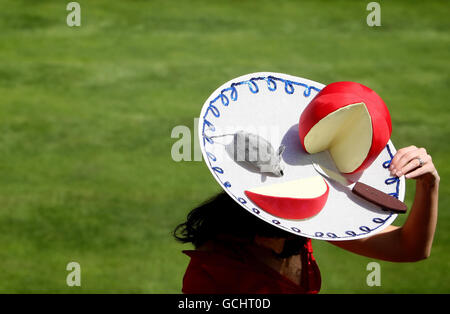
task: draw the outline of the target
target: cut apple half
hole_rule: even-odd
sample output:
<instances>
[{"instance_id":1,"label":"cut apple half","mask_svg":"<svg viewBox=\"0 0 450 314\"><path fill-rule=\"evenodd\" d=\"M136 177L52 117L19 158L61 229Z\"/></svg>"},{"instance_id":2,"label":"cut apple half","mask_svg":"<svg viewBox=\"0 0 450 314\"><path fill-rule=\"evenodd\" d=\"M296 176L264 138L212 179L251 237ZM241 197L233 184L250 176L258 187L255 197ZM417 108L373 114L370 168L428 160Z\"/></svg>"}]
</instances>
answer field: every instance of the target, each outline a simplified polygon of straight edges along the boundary
<instances>
[{"instance_id":1,"label":"cut apple half","mask_svg":"<svg viewBox=\"0 0 450 314\"><path fill-rule=\"evenodd\" d=\"M364 103L358 103L349 105L332 112L313 126L304 139L304 145L307 151L312 154L320 152L328 149L338 169L344 173L350 173L354 171L361 165L368 155L371 146L373 133L370 115Z\"/></svg>"},{"instance_id":2,"label":"cut apple half","mask_svg":"<svg viewBox=\"0 0 450 314\"><path fill-rule=\"evenodd\" d=\"M245 191L246 196L255 204L265 211L275 216L286 219L305 219L316 215L322 210L326 203L329 192L329 187L325 180L320 176L316 176L307 178L275 184L258 187Z\"/></svg>"},{"instance_id":3,"label":"cut apple half","mask_svg":"<svg viewBox=\"0 0 450 314\"><path fill-rule=\"evenodd\" d=\"M328 150L338 169L343 173L354 173L370 166L384 148L389 140L392 130L391 119L387 108L383 101L374 91L363 85L353 82L337 82L328 85L309 103L300 116L299 127L299 134L301 142L305 151L312 154Z\"/></svg>"}]
</instances>

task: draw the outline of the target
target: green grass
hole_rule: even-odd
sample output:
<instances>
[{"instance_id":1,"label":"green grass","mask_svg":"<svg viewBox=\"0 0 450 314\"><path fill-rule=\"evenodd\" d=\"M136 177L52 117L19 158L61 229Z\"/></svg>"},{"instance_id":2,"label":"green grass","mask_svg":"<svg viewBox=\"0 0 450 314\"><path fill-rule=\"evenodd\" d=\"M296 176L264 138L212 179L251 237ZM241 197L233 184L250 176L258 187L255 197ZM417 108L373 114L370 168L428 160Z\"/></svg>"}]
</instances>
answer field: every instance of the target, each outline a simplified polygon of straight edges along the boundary
<instances>
[{"instance_id":1,"label":"green grass","mask_svg":"<svg viewBox=\"0 0 450 314\"><path fill-rule=\"evenodd\" d=\"M418 263L400 264L381 262L382 287L371 288L366 285L366 265L370 260L340 250L326 243L314 241L318 261L322 271L324 293L450 292L449 267L450 221L449 204L450 153L449 98L449 7L446 1L381 1L381 27L371 28L366 25L366 3L359 1L133 1L80 0L83 26L72 28L66 26L65 1L38 1L0 0L0 292L117 292L180 293L182 276L189 260L179 252L184 248L170 237L171 228L183 220L189 209L220 189L202 162L174 162L169 154L175 140L169 136L173 127L182 124L193 128L193 120L212 91L231 78L257 71L283 72L312 79L326 84L334 81L351 80L370 86L382 96L390 110L394 128L392 138L397 147L413 144L426 147L433 157L442 179L439 220L431 258ZM82 287L67 288L65 266L71 261L80 262L82 271ZM410 181L407 190L407 204L411 205L415 185Z\"/></svg>"}]
</instances>

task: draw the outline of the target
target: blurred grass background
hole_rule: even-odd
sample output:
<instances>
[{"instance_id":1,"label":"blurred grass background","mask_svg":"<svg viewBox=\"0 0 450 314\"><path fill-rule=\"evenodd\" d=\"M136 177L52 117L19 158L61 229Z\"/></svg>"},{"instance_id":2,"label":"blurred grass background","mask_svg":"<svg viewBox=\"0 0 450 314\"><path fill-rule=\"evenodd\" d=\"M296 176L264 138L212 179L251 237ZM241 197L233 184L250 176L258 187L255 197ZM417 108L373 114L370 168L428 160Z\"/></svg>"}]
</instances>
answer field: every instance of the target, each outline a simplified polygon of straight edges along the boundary
<instances>
[{"instance_id":1,"label":"blurred grass background","mask_svg":"<svg viewBox=\"0 0 450 314\"><path fill-rule=\"evenodd\" d=\"M188 260L180 251L186 247L175 242L170 234L174 226L183 220L190 208L220 190L203 162L174 162L171 158L171 129L177 125L187 125L191 129L204 101L220 84L243 74L260 71L282 72L311 79L325 84L343 80L357 81L373 88L387 102L393 121L393 141L397 148L413 144L426 147L433 157L441 177L439 221L431 257L425 261L407 264L381 263L381 287L368 287L366 266L370 259L357 256L320 241L314 241L315 252L323 277L322 293L450 292L449 267L450 222L449 201L450 116L448 107L449 91L449 5L447 1L380 1L382 27L367 27L366 1L132 1L80 0L82 26L70 28L66 24L66 1L0 0L0 292L117 292L178 293ZM82 287L67 288L65 267L72 260L81 264ZM414 182L408 182L406 203L410 206L414 193Z\"/></svg>"}]
</instances>

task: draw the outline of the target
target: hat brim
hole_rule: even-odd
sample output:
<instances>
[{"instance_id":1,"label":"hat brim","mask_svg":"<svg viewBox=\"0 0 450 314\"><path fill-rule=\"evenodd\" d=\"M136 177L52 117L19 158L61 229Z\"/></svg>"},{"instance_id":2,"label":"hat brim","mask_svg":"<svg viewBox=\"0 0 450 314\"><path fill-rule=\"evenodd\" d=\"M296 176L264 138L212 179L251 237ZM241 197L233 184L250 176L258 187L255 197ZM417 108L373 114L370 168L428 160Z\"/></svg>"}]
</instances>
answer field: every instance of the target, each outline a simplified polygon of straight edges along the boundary
<instances>
[{"instance_id":1,"label":"hat brim","mask_svg":"<svg viewBox=\"0 0 450 314\"><path fill-rule=\"evenodd\" d=\"M200 145L204 159L209 169L222 188L239 204L248 211L264 221L284 230L304 237L328 241L361 239L375 234L392 224L398 214L387 211L351 193L350 189L344 188L332 181L328 181L329 187L328 199L322 210L315 216L303 220L286 219L272 215L256 205L246 196L245 191L254 187L285 182L318 175L311 162L310 156L303 149L298 136L298 128L299 118L303 110L324 86L323 84L302 78L279 73L261 72L242 76L225 83L212 93L203 106L198 124ZM231 154L226 150L233 137L212 138L208 137L236 132L240 130L265 135L275 150L281 145L287 146L281 158L284 165L284 176L278 177L259 173L246 163L234 161ZM405 178L391 177L388 168L389 163L395 153L394 145L390 140L385 148L368 168L358 175L359 181L370 185L403 201L405 193Z\"/></svg>"}]
</instances>

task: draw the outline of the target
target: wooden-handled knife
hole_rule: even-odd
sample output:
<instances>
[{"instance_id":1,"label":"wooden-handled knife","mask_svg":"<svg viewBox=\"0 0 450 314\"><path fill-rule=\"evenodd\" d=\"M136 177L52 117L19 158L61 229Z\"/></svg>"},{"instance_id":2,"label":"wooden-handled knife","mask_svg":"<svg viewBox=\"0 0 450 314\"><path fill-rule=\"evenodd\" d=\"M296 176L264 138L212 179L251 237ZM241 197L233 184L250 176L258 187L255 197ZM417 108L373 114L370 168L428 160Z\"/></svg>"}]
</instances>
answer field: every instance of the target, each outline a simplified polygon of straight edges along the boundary
<instances>
[{"instance_id":1,"label":"wooden-handled knife","mask_svg":"<svg viewBox=\"0 0 450 314\"><path fill-rule=\"evenodd\" d=\"M313 160L311 160L314 167L317 172L327 179L335 182L344 187L349 189L356 195L370 202L379 206L384 210L386 210L401 214L407 212L407 206L401 201L394 197L375 188L361 182L351 182L341 174L337 172L320 165Z\"/></svg>"}]
</instances>

